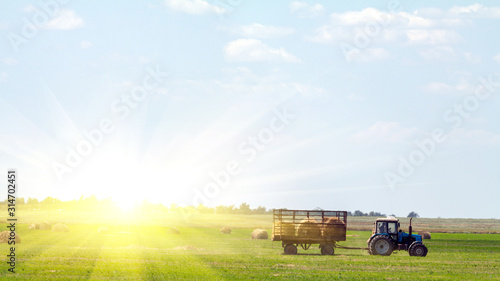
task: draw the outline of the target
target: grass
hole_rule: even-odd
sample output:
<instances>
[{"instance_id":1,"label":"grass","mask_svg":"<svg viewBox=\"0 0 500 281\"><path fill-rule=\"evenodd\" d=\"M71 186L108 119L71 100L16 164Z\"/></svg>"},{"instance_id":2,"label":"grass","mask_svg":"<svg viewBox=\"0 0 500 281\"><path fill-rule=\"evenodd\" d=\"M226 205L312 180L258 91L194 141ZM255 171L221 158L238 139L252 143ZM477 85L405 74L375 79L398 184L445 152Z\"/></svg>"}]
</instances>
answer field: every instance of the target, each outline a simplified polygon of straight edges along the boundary
<instances>
[{"instance_id":1,"label":"grass","mask_svg":"<svg viewBox=\"0 0 500 281\"><path fill-rule=\"evenodd\" d=\"M270 232L270 216L253 216L249 223L245 221L246 216L237 215L181 218L155 223L148 221L144 224L128 223L123 220L109 224L109 232L101 235L96 231L104 223L77 223L77 216L56 217L56 221L65 221L71 230L67 233L57 233L39 230L28 230L28 224L20 224L17 228L23 242L16 247L17 260L16 274L7 273L7 266L4 262L0 268L0 280L200 280L265 280L269 279L306 280L401 280L420 279L443 280L500 280L500 235L496 234L432 233L432 240L424 240L430 251L426 258L409 257L407 252L398 252L389 257L371 256L364 250L336 249L335 256L321 256L318 248L313 246L307 251L300 249L297 256L282 255L281 243L268 240L250 240L250 234L254 227L266 227ZM366 241L371 233L367 231L348 231L348 241L340 244L353 247L366 247ZM166 234L167 226L178 226L180 235ZM229 235L220 233L219 227L227 224L234 231ZM4 257L8 252L8 245L0 243L0 252Z\"/></svg>"}]
</instances>

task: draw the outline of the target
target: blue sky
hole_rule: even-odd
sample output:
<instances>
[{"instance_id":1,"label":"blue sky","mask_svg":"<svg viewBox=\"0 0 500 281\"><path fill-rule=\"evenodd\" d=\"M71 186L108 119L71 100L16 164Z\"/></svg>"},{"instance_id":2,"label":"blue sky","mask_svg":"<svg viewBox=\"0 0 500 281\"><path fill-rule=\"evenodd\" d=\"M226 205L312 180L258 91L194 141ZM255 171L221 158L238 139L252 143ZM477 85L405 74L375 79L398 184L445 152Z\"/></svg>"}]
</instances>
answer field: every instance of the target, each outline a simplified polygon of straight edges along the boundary
<instances>
[{"instance_id":1,"label":"blue sky","mask_svg":"<svg viewBox=\"0 0 500 281\"><path fill-rule=\"evenodd\" d=\"M138 1L3 1L0 13L0 164L2 171L14 167L20 171L20 197L73 199L94 194L100 198L112 197L119 201L133 203L145 200L167 204L190 205L200 203L211 205L248 203L252 206L376 211L405 217L412 210L426 217L456 217L499 218L500 184L500 45L496 35L500 26L500 7L493 1L377 1L335 2L194 0Z\"/></svg>"}]
</instances>

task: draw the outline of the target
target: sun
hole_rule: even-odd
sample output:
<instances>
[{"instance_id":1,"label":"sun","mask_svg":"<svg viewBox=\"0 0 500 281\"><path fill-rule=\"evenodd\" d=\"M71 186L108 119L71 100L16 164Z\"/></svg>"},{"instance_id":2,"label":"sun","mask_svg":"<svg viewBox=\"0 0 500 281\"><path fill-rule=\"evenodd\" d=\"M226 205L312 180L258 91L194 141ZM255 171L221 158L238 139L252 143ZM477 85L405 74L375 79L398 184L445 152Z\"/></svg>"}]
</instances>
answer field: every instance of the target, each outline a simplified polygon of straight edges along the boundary
<instances>
[{"instance_id":1,"label":"sun","mask_svg":"<svg viewBox=\"0 0 500 281\"><path fill-rule=\"evenodd\" d=\"M127 196L116 196L112 198L114 199L113 200L117 206L121 209L122 212L132 212L139 204L138 200L135 198L134 198Z\"/></svg>"}]
</instances>

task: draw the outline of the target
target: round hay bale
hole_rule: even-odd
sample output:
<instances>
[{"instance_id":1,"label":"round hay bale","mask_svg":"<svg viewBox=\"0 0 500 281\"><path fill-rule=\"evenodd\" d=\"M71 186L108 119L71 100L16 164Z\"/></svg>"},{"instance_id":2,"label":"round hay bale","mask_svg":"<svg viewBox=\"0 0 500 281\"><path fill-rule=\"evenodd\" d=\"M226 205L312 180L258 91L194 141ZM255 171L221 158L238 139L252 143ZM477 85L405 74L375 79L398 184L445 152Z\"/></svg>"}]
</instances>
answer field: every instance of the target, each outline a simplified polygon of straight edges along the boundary
<instances>
[{"instance_id":1,"label":"round hay bale","mask_svg":"<svg viewBox=\"0 0 500 281\"><path fill-rule=\"evenodd\" d=\"M231 228L227 227L222 227L220 230L221 233L226 234L231 234Z\"/></svg>"},{"instance_id":2,"label":"round hay bale","mask_svg":"<svg viewBox=\"0 0 500 281\"><path fill-rule=\"evenodd\" d=\"M39 229L40 229L40 224L38 223L33 223L29 225L28 229L32 230Z\"/></svg>"},{"instance_id":3,"label":"round hay bale","mask_svg":"<svg viewBox=\"0 0 500 281\"><path fill-rule=\"evenodd\" d=\"M65 224L61 223L57 223L52 227L52 231L55 232L69 232L69 229Z\"/></svg>"},{"instance_id":4,"label":"round hay bale","mask_svg":"<svg viewBox=\"0 0 500 281\"><path fill-rule=\"evenodd\" d=\"M267 240L268 238L268 232L266 230L260 229L255 229L251 234L251 238L254 239L263 239Z\"/></svg>"},{"instance_id":5,"label":"round hay bale","mask_svg":"<svg viewBox=\"0 0 500 281\"><path fill-rule=\"evenodd\" d=\"M8 243L10 238L12 234L11 231L2 231L4 232L0 232L0 243ZM16 233L14 231L14 239L16 244L21 242L20 236Z\"/></svg>"},{"instance_id":6,"label":"round hay bale","mask_svg":"<svg viewBox=\"0 0 500 281\"><path fill-rule=\"evenodd\" d=\"M317 238L321 236L321 224L319 224L317 220L313 218L304 218L306 219L301 220L299 225L297 227L297 233L299 237L304 238L313 238L313 239Z\"/></svg>"},{"instance_id":7,"label":"round hay bale","mask_svg":"<svg viewBox=\"0 0 500 281\"><path fill-rule=\"evenodd\" d=\"M431 239L431 234L428 232L422 231L421 230L418 234L422 236L422 239Z\"/></svg>"},{"instance_id":8,"label":"round hay bale","mask_svg":"<svg viewBox=\"0 0 500 281\"><path fill-rule=\"evenodd\" d=\"M324 218L324 223L322 232L324 237L330 237L343 236L345 233L345 224L343 221L336 217L331 217L329 218Z\"/></svg>"},{"instance_id":9,"label":"round hay bale","mask_svg":"<svg viewBox=\"0 0 500 281\"><path fill-rule=\"evenodd\" d=\"M108 227L99 227L98 232L99 233L107 233L109 231Z\"/></svg>"},{"instance_id":10,"label":"round hay bale","mask_svg":"<svg viewBox=\"0 0 500 281\"><path fill-rule=\"evenodd\" d=\"M280 235L282 236L280 237L294 237L295 235L295 225L291 223L282 223L278 221L278 222L275 223L275 226L273 230L273 236Z\"/></svg>"},{"instance_id":11,"label":"round hay bale","mask_svg":"<svg viewBox=\"0 0 500 281\"><path fill-rule=\"evenodd\" d=\"M50 230L52 229L52 225L50 223L42 222L44 223L40 223L39 229L44 230Z\"/></svg>"},{"instance_id":12,"label":"round hay bale","mask_svg":"<svg viewBox=\"0 0 500 281\"><path fill-rule=\"evenodd\" d=\"M166 234L180 234L180 231L175 227L169 227L166 232L168 233Z\"/></svg>"}]
</instances>

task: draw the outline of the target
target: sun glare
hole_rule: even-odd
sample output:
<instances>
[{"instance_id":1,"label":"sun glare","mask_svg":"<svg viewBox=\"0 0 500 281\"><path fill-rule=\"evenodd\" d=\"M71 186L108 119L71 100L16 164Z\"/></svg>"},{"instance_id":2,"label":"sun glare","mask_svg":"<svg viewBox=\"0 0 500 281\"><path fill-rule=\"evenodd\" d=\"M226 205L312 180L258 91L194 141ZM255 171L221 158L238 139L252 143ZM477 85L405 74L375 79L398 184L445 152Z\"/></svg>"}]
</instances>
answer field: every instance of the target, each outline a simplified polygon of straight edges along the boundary
<instances>
[{"instance_id":1,"label":"sun glare","mask_svg":"<svg viewBox=\"0 0 500 281\"><path fill-rule=\"evenodd\" d=\"M123 197L116 197L112 199L120 209L124 212L131 212L131 211L138 206L139 202L133 198Z\"/></svg>"}]
</instances>

